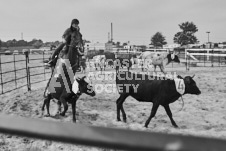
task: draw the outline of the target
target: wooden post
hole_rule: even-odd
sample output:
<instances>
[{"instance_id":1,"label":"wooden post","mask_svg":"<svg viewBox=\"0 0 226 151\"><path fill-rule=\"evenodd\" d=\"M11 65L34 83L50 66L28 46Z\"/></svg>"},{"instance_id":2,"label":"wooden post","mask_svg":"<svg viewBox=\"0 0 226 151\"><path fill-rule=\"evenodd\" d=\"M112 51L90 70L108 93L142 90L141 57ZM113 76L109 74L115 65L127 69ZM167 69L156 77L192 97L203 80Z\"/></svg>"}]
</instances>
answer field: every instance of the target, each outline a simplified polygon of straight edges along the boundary
<instances>
[{"instance_id":1,"label":"wooden post","mask_svg":"<svg viewBox=\"0 0 226 151\"><path fill-rule=\"evenodd\" d=\"M186 65L186 71L190 70L188 68L188 58L189 54L188 56L189 51L188 53L187 49L185 49L185 53Z\"/></svg>"},{"instance_id":2,"label":"wooden post","mask_svg":"<svg viewBox=\"0 0 226 151\"><path fill-rule=\"evenodd\" d=\"M218 66L220 66L220 51L218 51Z\"/></svg>"},{"instance_id":3,"label":"wooden post","mask_svg":"<svg viewBox=\"0 0 226 151\"><path fill-rule=\"evenodd\" d=\"M205 49L204 51L204 68L205 66L205 62L206 58L205 53L206 55Z\"/></svg>"},{"instance_id":4,"label":"wooden post","mask_svg":"<svg viewBox=\"0 0 226 151\"><path fill-rule=\"evenodd\" d=\"M2 68L1 57L1 53L0 55L0 71L1 79L1 83L2 93L1 91L2 95L4 93L3 88L3 80L2 76L3 76L2 72Z\"/></svg>"},{"instance_id":5,"label":"wooden post","mask_svg":"<svg viewBox=\"0 0 226 151\"><path fill-rule=\"evenodd\" d=\"M211 66L213 67L213 56L214 58L213 54L214 52L212 48L212 52L211 63L212 65Z\"/></svg>"},{"instance_id":6,"label":"wooden post","mask_svg":"<svg viewBox=\"0 0 226 151\"><path fill-rule=\"evenodd\" d=\"M27 86L29 92L31 89L30 75L29 61L29 51L25 51L24 54L25 54L26 62L26 66L27 80Z\"/></svg>"},{"instance_id":7,"label":"wooden post","mask_svg":"<svg viewBox=\"0 0 226 151\"><path fill-rule=\"evenodd\" d=\"M14 69L15 81L15 85L17 89L17 80L16 69L15 58L15 54L13 54L13 59L14 65Z\"/></svg>"},{"instance_id":8,"label":"wooden post","mask_svg":"<svg viewBox=\"0 0 226 151\"><path fill-rule=\"evenodd\" d=\"M44 64L45 59L44 54L45 54L43 50L43 61L44 73L44 80L46 80L46 76L45 67L45 62Z\"/></svg>"}]
</instances>

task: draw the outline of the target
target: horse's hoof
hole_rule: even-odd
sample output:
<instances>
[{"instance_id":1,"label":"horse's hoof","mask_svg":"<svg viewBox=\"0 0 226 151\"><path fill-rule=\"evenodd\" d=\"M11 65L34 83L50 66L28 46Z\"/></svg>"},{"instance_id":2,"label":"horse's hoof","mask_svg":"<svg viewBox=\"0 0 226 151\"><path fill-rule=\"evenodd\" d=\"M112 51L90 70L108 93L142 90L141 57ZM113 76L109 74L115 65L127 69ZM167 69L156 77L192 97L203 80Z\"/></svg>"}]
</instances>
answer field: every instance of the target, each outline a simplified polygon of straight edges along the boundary
<instances>
[{"instance_id":1,"label":"horse's hoof","mask_svg":"<svg viewBox=\"0 0 226 151\"><path fill-rule=\"evenodd\" d=\"M173 127L178 129L180 128L176 125L173 125Z\"/></svg>"},{"instance_id":2,"label":"horse's hoof","mask_svg":"<svg viewBox=\"0 0 226 151\"><path fill-rule=\"evenodd\" d=\"M148 128L149 123L147 121L144 126L146 128Z\"/></svg>"},{"instance_id":3,"label":"horse's hoof","mask_svg":"<svg viewBox=\"0 0 226 151\"><path fill-rule=\"evenodd\" d=\"M123 122L126 123L127 121L127 119L123 119Z\"/></svg>"},{"instance_id":4,"label":"horse's hoof","mask_svg":"<svg viewBox=\"0 0 226 151\"><path fill-rule=\"evenodd\" d=\"M65 116L65 113L60 113L61 116Z\"/></svg>"}]
</instances>

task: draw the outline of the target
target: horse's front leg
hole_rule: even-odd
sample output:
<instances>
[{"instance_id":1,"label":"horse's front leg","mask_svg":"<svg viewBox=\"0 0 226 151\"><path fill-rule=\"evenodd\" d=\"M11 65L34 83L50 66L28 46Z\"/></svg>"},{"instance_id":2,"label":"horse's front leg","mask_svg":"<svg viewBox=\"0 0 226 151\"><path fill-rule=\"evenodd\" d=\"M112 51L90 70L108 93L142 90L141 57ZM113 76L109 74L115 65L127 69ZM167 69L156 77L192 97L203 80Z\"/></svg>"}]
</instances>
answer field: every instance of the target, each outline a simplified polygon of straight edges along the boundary
<instances>
[{"instance_id":1,"label":"horse's front leg","mask_svg":"<svg viewBox=\"0 0 226 151\"><path fill-rule=\"evenodd\" d=\"M61 103L58 99L57 106L58 104L57 114L61 114Z\"/></svg>"},{"instance_id":2,"label":"horse's front leg","mask_svg":"<svg viewBox=\"0 0 226 151\"><path fill-rule=\"evenodd\" d=\"M65 112L66 113L68 109L68 105L66 101L66 99L63 95L60 99L60 102L63 104L64 108L63 112L59 114L62 116L65 116Z\"/></svg>"},{"instance_id":3,"label":"horse's front leg","mask_svg":"<svg viewBox=\"0 0 226 151\"><path fill-rule=\"evenodd\" d=\"M73 99L72 102L72 107L73 119L74 124L76 121L76 103L77 99Z\"/></svg>"},{"instance_id":4,"label":"horse's front leg","mask_svg":"<svg viewBox=\"0 0 226 151\"><path fill-rule=\"evenodd\" d=\"M159 67L162 73L163 72L165 76L166 74L166 73L163 65L159 65Z\"/></svg>"},{"instance_id":5,"label":"horse's front leg","mask_svg":"<svg viewBox=\"0 0 226 151\"><path fill-rule=\"evenodd\" d=\"M51 94L48 94L46 98L44 100L42 108L42 116L44 113L45 105L47 109L47 115L44 116L50 116L49 107L51 98Z\"/></svg>"}]
</instances>

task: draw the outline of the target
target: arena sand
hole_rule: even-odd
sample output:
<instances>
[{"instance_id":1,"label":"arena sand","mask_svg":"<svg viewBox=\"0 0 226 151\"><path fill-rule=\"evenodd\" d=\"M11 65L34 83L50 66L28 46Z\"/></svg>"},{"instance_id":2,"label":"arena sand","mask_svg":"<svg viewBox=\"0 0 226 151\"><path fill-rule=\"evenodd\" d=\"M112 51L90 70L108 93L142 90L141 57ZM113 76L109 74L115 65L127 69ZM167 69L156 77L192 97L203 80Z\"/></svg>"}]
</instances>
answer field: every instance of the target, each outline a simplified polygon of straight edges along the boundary
<instances>
[{"instance_id":1,"label":"arena sand","mask_svg":"<svg viewBox=\"0 0 226 151\"><path fill-rule=\"evenodd\" d=\"M150 132L156 132L174 134L198 136L202 136L214 138L226 139L226 67L218 67L214 68L208 67L196 67L190 68L190 71L185 71L185 67L179 67L177 68L166 68L166 71L174 71L183 76L196 74L194 79L203 94L198 96L194 95L184 95L183 98L185 104L183 109L181 111L182 103L180 99L174 103L170 105L174 119L180 128L176 129L172 126L170 121L163 108L164 107L160 107L155 117L150 123L148 128L144 128L144 124L150 114L152 103L146 103L138 102L129 96L123 105L127 114L127 123L119 122L116 119L116 100L120 94L116 93L98 93L94 98L83 94L77 103L77 123L92 126L97 126L135 130ZM5 114L30 118L61 122L72 122L72 117L71 106L65 116L66 117L45 117L41 116L41 107L43 103L43 93L46 83L40 83L32 87L32 91L28 92L24 89L1 95L0 112ZM63 150L70 151L80 151L87 150L96 151L103 150L105 151L110 149L91 147L67 144L56 142L23 137L11 135L0 134L0 150L19 151L59 151ZM52 101L50 110L52 115L54 115L57 109L57 104ZM115 83L115 81L95 80L92 83Z\"/></svg>"}]
</instances>

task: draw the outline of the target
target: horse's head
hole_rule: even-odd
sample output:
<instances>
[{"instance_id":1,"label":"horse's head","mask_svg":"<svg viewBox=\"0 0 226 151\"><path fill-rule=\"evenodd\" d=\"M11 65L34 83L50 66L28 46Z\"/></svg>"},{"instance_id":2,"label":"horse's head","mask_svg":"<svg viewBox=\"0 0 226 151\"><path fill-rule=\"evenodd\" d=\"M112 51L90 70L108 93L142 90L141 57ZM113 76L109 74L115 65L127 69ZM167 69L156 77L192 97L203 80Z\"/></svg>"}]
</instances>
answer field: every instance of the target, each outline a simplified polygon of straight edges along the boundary
<instances>
[{"instance_id":1,"label":"horse's head","mask_svg":"<svg viewBox=\"0 0 226 151\"><path fill-rule=\"evenodd\" d=\"M76 81L77 81L79 85L79 89L80 93L84 93L91 96L95 96L96 94L94 90L92 85L90 85L86 78L86 76L85 76L81 78L77 78Z\"/></svg>"}]
</instances>

